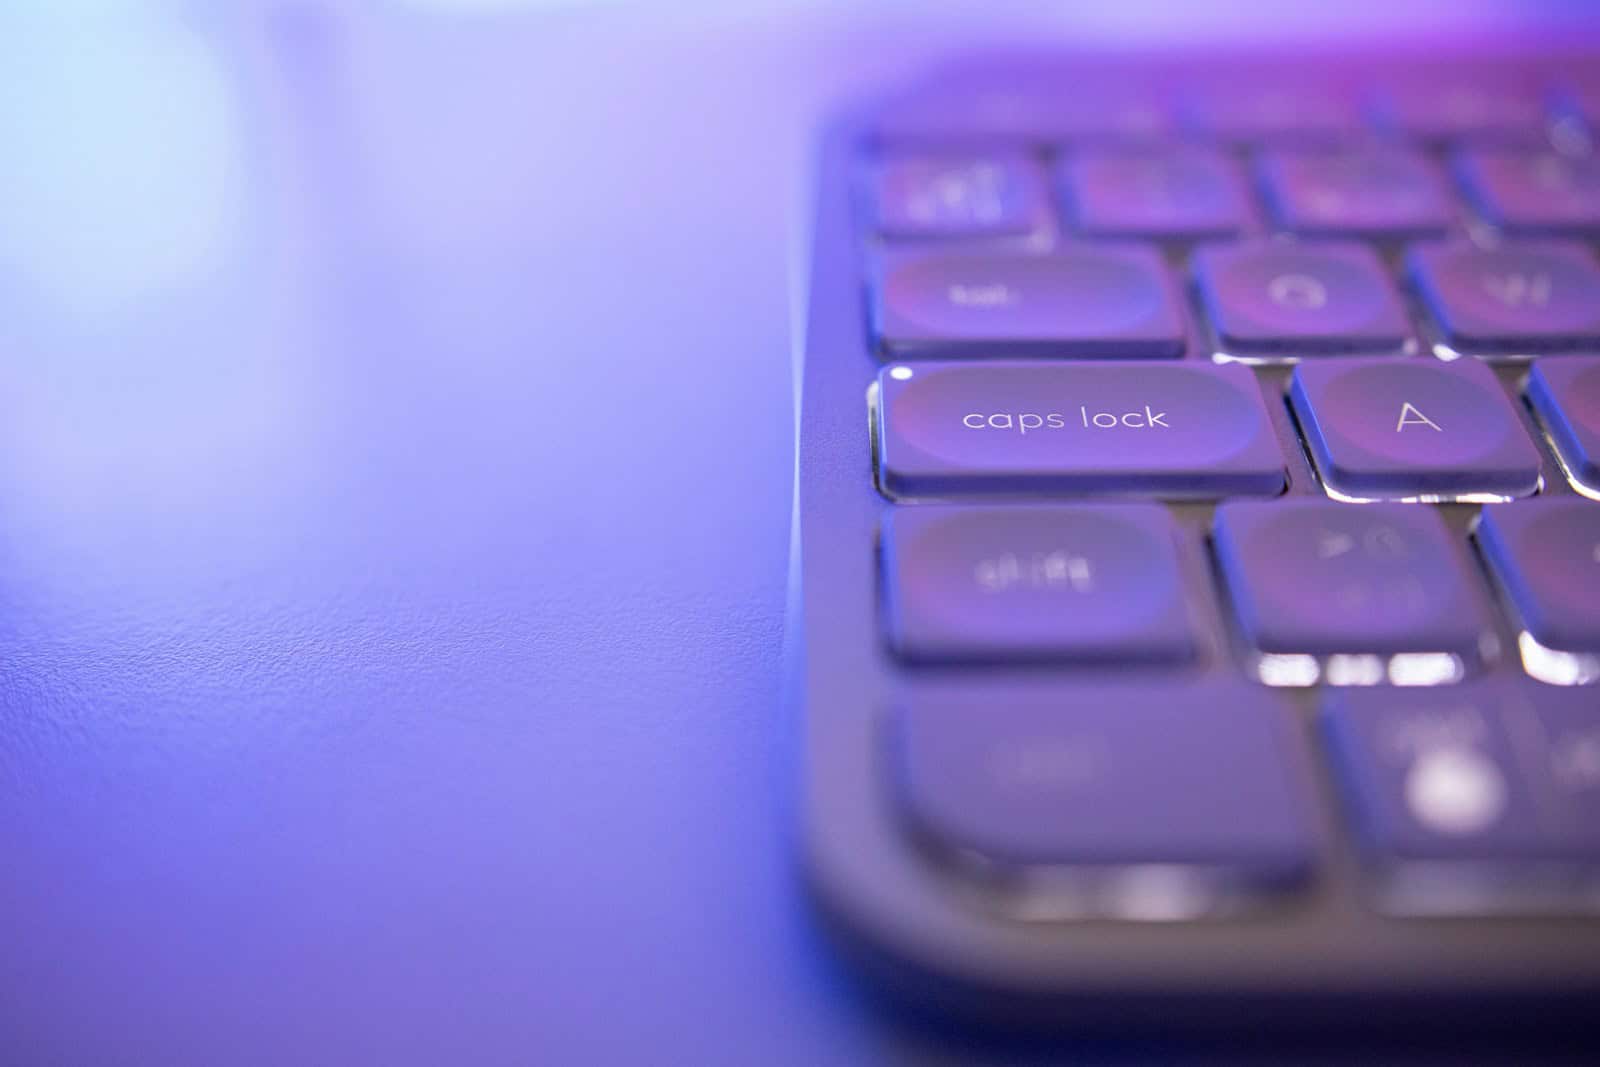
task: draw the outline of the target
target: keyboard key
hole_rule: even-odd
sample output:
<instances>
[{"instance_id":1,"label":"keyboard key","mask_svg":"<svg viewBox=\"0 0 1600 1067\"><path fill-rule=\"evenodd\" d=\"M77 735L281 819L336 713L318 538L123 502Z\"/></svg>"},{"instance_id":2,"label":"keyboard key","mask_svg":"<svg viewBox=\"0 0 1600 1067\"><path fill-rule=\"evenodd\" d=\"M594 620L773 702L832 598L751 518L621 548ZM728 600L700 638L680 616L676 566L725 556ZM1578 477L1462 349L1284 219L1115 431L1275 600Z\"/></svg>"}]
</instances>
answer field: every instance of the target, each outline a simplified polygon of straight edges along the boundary
<instances>
[{"instance_id":1,"label":"keyboard key","mask_svg":"<svg viewBox=\"0 0 1600 1067\"><path fill-rule=\"evenodd\" d=\"M1208 869L1239 888L1287 888L1308 878L1314 859L1290 711L1268 690L1240 686L1144 685L1061 686L1048 691L979 689L958 695L946 690L904 703L896 711L890 749L902 812L922 838L948 851L1005 866L1107 868L1175 865Z\"/></svg>"},{"instance_id":2,"label":"keyboard key","mask_svg":"<svg viewBox=\"0 0 1600 1067\"><path fill-rule=\"evenodd\" d=\"M1462 550L1435 511L1393 503L1354 507L1311 497L1274 502L1228 501L1217 510L1213 544L1244 640L1262 653L1307 655L1447 653L1467 663L1477 659L1480 639L1490 626L1484 602Z\"/></svg>"},{"instance_id":3,"label":"keyboard key","mask_svg":"<svg viewBox=\"0 0 1600 1067\"><path fill-rule=\"evenodd\" d=\"M1217 152L1200 149L1176 149L1164 151L1081 151L1066 159L1061 167L1064 195L1077 228L1085 234L1098 237L1165 237L1194 238L1232 235L1249 223L1249 207L1234 164Z\"/></svg>"},{"instance_id":4,"label":"keyboard key","mask_svg":"<svg viewBox=\"0 0 1600 1067\"><path fill-rule=\"evenodd\" d=\"M1077 246L1047 255L990 251L923 251L886 257L875 292L874 321L881 346L895 354L1123 358L1171 358L1181 356L1186 348L1186 323L1177 293L1159 254L1142 246Z\"/></svg>"},{"instance_id":5,"label":"keyboard key","mask_svg":"<svg viewBox=\"0 0 1600 1067\"><path fill-rule=\"evenodd\" d=\"M1484 508L1477 532L1477 540L1526 630L1542 647L1577 652L1600 652L1600 504L1577 497L1548 497Z\"/></svg>"},{"instance_id":6,"label":"keyboard key","mask_svg":"<svg viewBox=\"0 0 1600 1067\"><path fill-rule=\"evenodd\" d=\"M1592 157L1575 158L1550 152L1526 152L1479 150L1463 153L1458 162L1458 172L1477 211L1492 225L1509 233L1539 235L1575 232L1600 233L1600 161Z\"/></svg>"},{"instance_id":7,"label":"keyboard key","mask_svg":"<svg viewBox=\"0 0 1600 1067\"><path fill-rule=\"evenodd\" d=\"M1195 654L1190 619L1184 599L1174 524L1162 505L1123 505L950 507L933 505L898 509L885 520L882 543L887 623L891 645L904 657L917 660L1182 661Z\"/></svg>"},{"instance_id":8,"label":"keyboard key","mask_svg":"<svg viewBox=\"0 0 1600 1067\"><path fill-rule=\"evenodd\" d=\"M1237 144L1285 143L1292 144L1339 144L1358 140L1366 134L1365 122L1354 99L1340 87L1279 86L1254 84L1246 86L1222 87L1195 94L1187 100L1182 115L1198 134Z\"/></svg>"},{"instance_id":9,"label":"keyboard key","mask_svg":"<svg viewBox=\"0 0 1600 1067\"><path fill-rule=\"evenodd\" d=\"M1076 141L1107 142L1146 142L1168 133L1173 125L1169 107L1159 95L1077 84L1060 76L1035 78L991 71L900 94L881 108L872 126L879 144L898 146L950 146L985 147L1030 145L1043 148Z\"/></svg>"},{"instance_id":10,"label":"keyboard key","mask_svg":"<svg viewBox=\"0 0 1600 1067\"><path fill-rule=\"evenodd\" d=\"M1454 213L1449 191L1436 166L1423 154L1397 149L1375 149L1356 152L1280 151L1263 155L1260 165L1266 197L1277 225L1296 234L1313 237L1406 238L1440 234L1452 224Z\"/></svg>"},{"instance_id":11,"label":"keyboard key","mask_svg":"<svg viewBox=\"0 0 1600 1067\"><path fill-rule=\"evenodd\" d=\"M1411 250L1409 262L1412 279L1446 342L1459 352L1514 353L1600 345L1600 268L1586 248L1569 242L1516 242L1485 249L1467 242L1420 245Z\"/></svg>"},{"instance_id":12,"label":"keyboard key","mask_svg":"<svg viewBox=\"0 0 1600 1067\"><path fill-rule=\"evenodd\" d=\"M1592 693L1497 680L1452 687L1343 689L1330 692L1323 721L1338 780L1364 852L1380 866L1458 861L1503 868L1475 887L1455 879L1426 882L1448 896L1406 901L1418 910L1474 909L1491 903L1494 892L1511 893L1511 902L1528 901L1527 892L1538 881L1545 896L1564 888L1549 863L1592 867L1600 858L1600 721ZM1530 884L1517 885L1518 864L1532 862L1547 866L1519 869ZM1564 887L1582 893L1582 882Z\"/></svg>"},{"instance_id":13,"label":"keyboard key","mask_svg":"<svg viewBox=\"0 0 1600 1067\"><path fill-rule=\"evenodd\" d=\"M897 364L880 373L877 417L879 482L890 495L907 496L982 494L1133 494L1173 498L1210 498L1238 494L1278 494L1286 483L1284 462L1256 380L1245 366L1191 363L1120 364L996 362Z\"/></svg>"},{"instance_id":14,"label":"keyboard key","mask_svg":"<svg viewBox=\"0 0 1600 1067\"><path fill-rule=\"evenodd\" d=\"M1461 498L1475 496L1512 497L1533 494L1540 485L1541 458L1518 413L1490 369L1477 361L1457 361L1363 359L1296 366L1290 393L1291 403L1325 486L1337 496L1361 499Z\"/></svg>"},{"instance_id":15,"label":"keyboard key","mask_svg":"<svg viewBox=\"0 0 1600 1067\"><path fill-rule=\"evenodd\" d=\"M892 238L965 238L1022 236L1040 229L1047 217L1048 201L1043 173L1036 161L1020 154L995 153L971 156L892 156L875 165L872 186L876 231L882 236Z\"/></svg>"},{"instance_id":16,"label":"keyboard key","mask_svg":"<svg viewBox=\"0 0 1600 1067\"><path fill-rule=\"evenodd\" d=\"M1527 383L1527 397L1543 424L1569 473L1592 492L1600 494L1600 356L1549 358L1536 361Z\"/></svg>"},{"instance_id":17,"label":"keyboard key","mask_svg":"<svg viewBox=\"0 0 1600 1067\"><path fill-rule=\"evenodd\" d=\"M1373 101L1373 114L1380 127L1405 137L1435 144L1451 141L1483 141L1534 145L1546 137L1546 103L1541 88L1534 82L1487 77L1466 80L1459 78L1427 78L1391 87L1379 93Z\"/></svg>"},{"instance_id":18,"label":"keyboard key","mask_svg":"<svg viewBox=\"0 0 1600 1067\"><path fill-rule=\"evenodd\" d=\"M1375 252L1362 245L1344 242L1307 245L1254 242L1201 248L1194 256L1199 292L1221 348L1230 354L1291 356L1358 351L1397 351L1412 334L1401 301Z\"/></svg>"}]
</instances>

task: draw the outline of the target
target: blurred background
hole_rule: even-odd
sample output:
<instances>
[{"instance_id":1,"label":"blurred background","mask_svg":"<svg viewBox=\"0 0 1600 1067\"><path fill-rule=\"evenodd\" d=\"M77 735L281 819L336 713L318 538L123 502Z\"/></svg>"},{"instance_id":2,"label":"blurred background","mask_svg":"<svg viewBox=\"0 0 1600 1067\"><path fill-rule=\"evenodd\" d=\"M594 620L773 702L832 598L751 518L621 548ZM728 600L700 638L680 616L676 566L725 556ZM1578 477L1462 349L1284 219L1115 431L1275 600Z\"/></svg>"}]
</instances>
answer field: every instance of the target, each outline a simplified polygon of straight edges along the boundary
<instances>
[{"instance_id":1,"label":"blurred background","mask_svg":"<svg viewBox=\"0 0 1600 1067\"><path fill-rule=\"evenodd\" d=\"M792 466L792 344L816 123L838 101L900 79L953 47L1008 41L1165 48L1236 42L1405 40L1587 24L1588 2L922 4L444 0L10 1L0 13L0 650L0 1058L9 1063L954 1062L980 1050L880 1016L830 959L804 909L789 849L790 733L782 702L782 629ZM1150 1034L1093 1049L1099 1059L1148 1056Z\"/></svg>"}]
</instances>

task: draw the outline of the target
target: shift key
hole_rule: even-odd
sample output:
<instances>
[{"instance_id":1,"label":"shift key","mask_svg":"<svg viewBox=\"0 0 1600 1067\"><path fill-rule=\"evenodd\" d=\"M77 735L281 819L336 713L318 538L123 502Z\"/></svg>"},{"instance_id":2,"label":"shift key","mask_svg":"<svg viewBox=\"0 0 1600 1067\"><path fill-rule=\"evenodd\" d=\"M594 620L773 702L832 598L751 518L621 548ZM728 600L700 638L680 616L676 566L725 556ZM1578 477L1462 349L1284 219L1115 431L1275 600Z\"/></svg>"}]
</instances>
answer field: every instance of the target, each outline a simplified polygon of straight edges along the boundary
<instances>
[{"instance_id":1,"label":"shift key","mask_svg":"<svg viewBox=\"0 0 1600 1067\"><path fill-rule=\"evenodd\" d=\"M879 484L888 495L899 497L949 497L971 495L1144 496L1168 499L1277 494L1285 488L1285 464L1255 376L1244 366L1229 364L1109 364L1101 362L995 362L975 363L900 363L884 368L878 380L876 418Z\"/></svg>"}]
</instances>

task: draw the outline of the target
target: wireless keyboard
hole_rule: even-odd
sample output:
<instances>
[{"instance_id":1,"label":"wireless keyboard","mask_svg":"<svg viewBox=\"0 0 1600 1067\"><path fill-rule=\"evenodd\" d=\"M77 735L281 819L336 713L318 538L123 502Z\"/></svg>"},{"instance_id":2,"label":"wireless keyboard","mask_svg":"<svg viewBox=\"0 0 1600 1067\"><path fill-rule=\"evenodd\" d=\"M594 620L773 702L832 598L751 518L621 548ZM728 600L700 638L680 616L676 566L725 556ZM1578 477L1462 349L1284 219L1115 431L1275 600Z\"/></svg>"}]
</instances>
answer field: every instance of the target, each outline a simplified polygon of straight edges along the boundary
<instances>
[{"instance_id":1,"label":"wireless keyboard","mask_svg":"<svg viewBox=\"0 0 1600 1067\"><path fill-rule=\"evenodd\" d=\"M976 57L847 114L823 141L801 380L792 631L805 728L803 831L810 881L843 946L894 985L939 1003L1071 1023L1146 1013L1167 1021L1370 1020L1398 1008L1447 1026L1600 1009L1600 155L1600 53L1548 48L1494 56Z\"/></svg>"}]
</instances>

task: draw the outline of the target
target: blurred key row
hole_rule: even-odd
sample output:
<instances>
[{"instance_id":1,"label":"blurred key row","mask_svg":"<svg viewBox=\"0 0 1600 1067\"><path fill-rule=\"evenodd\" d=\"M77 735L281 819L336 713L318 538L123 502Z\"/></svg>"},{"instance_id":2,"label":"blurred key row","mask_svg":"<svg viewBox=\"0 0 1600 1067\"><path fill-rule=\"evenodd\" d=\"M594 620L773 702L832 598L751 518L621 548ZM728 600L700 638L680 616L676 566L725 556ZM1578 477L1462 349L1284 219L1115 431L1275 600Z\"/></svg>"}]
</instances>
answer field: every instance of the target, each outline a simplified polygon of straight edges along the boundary
<instances>
[{"instance_id":1,"label":"blurred key row","mask_svg":"<svg viewBox=\"0 0 1600 1067\"><path fill-rule=\"evenodd\" d=\"M1571 241L1523 240L1486 246L1463 240L1417 243L1405 255L1398 281L1382 258L1364 243L1339 241L1294 242L1258 240L1200 245L1188 259L1188 277L1182 280L1157 249L1140 243L1072 243L1048 252L946 247L888 251L879 256L871 279L870 314L877 349L891 356L1035 357L1171 359L1195 352L1250 362L1292 361L1308 355L1405 354L1425 346L1441 356L1525 357L1541 353L1600 349L1600 264L1588 246Z\"/></svg>"},{"instance_id":2,"label":"blurred key row","mask_svg":"<svg viewBox=\"0 0 1600 1067\"><path fill-rule=\"evenodd\" d=\"M1249 163L1213 147L1167 146L1132 149L1086 149L1059 157L1052 165L1021 151L887 153L876 158L870 168L870 203L874 231L887 240L1047 238L1058 232L1086 237L1202 240L1271 230L1302 236L1400 240L1439 236L1475 221L1515 236L1600 234L1600 156L1568 156L1553 151L1497 147L1462 150L1441 165L1430 152L1394 147L1347 150L1273 150L1256 154Z\"/></svg>"},{"instance_id":3,"label":"blurred key row","mask_svg":"<svg viewBox=\"0 0 1600 1067\"><path fill-rule=\"evenodd\" d=\"M1095 77L1090 71L1054 64L1042 69L1012 61L944 72L934 84L911 89L886 99L871 118L871 137L882 145L968 144L975 145L1017 144L1045 148L1091 144L1135 144L1172 137L1237 145L1279 144L1324 146L1375 141L1407 141L1435 145L1473 143L1531 145L1554 143L1578 151L1600 133L1600 82L1586 66L1553 75L1544 61L1538 71L1507 69L1471 70L1459 64L1434 72L1412 57L1402 74L1391 73L1366 81L1319 69L1207 79L1168 78L1142 70L1137 84Z\"/></svg>"},{"instance_id":4,"label":"blurred key row","mask_svg":"<svg viewBox=\"0 0 1600 1067\"><path fill-rule=\"evenodd\" d=\"M899 810L908 829L938 855L992 881L1016 919L1048 921L1087 919L1169 921L1231 915L1261 904L1279 904L1316 881L1324 850L1311 811L1303 747L1291 710L1269 691L1219 684L1144 683L1035 689L990 685L907 698L895 709L888 752ZM1600 718L1588 693L1499 679L1450 689L1352 689L1329 691L1311 747L1333 767L1333 785L1365 869L1369 897L1381 910L1400 915L1584 912L1600 908Z\"/></svg>"},{"instance_id":5,"label":"blurred key row","mask_svg":"<svg viewBox=\"0 0 1600 1067\"><path fill-rule=\"evenodd\" d=\"M1278 495L1288 485L1288 450L1304 448L1327 496L1342 500L1451 501L1481 502L1530 496L1545 487L1541 429L1576 491L1600 500L1600 357L1564 356L1538 360L1527 378L1524 406L1511 397L1495 372L1477 360L1359 358L1303 362L1294 369L1285 398L1239 364L1013 361L895 363L881 371L874 394L875 463L879 488L893 498L1133 496L1171 500Z\"/></svg>"},{"instance_id":6,"label":"blurred key row","mask_svg":"<svg viewBox=\"0 0 1600 1067\"><path fill-rule=\"evenodd\" d=\"M1209 559L1199 549L1199 535L1156 504L922 506L896 509L884 519L880 546L886 639L897 657L915 664L1041 664L1059 667L1158 666L1181 668L1235 652L1258 681L1275 686L1443 685L1459 682L1506 656L1519 656L1527 673L1551 685L1584 685L1600 679L1600 505L1575 497L1550 497L1485 507L1473 535L1476 551L1433 510L1389 503L1357 508L1300 496L1280 502L1232 501L1220 505L1208 533ZM1216 611L1227 617L1231 649L1207 650ZM1517 649L1500 647L1499 611L1518 638Z\"/></svg>"}]
</instances>

